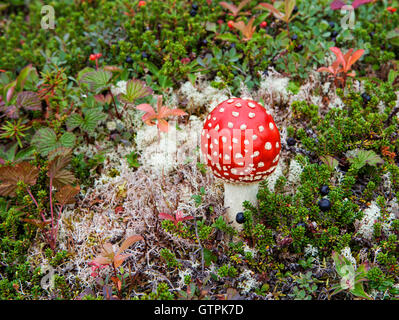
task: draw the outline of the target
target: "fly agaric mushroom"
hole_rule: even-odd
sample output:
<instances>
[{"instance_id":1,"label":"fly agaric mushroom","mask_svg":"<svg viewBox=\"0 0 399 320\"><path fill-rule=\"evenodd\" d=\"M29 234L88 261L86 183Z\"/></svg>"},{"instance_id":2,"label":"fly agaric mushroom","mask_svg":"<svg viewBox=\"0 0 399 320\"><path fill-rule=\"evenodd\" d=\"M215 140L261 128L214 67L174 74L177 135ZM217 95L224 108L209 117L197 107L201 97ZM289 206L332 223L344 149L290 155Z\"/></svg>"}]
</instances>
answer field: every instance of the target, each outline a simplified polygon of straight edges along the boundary
<instances>
[{"instance_id":1,"label":"fly agaric mushroom","mask_svg":"<svg viewBox=\"0 0 399 320\"><path fill-rule=\"evenodd\" d=\"M224 181L224 206L227 207L226 218L238 231L241 227L236 220L236 214L243 211L242 203L247 200L255 205L257 200L256 196L258 191L259 182L263 180L274 171L277 166L281 149L280 134L270 113L260 104L252 100L243 98L231 98L217 105L207 117L201 135L201 150L208 165L216 177Z\"/></svg>"}]
</instances>

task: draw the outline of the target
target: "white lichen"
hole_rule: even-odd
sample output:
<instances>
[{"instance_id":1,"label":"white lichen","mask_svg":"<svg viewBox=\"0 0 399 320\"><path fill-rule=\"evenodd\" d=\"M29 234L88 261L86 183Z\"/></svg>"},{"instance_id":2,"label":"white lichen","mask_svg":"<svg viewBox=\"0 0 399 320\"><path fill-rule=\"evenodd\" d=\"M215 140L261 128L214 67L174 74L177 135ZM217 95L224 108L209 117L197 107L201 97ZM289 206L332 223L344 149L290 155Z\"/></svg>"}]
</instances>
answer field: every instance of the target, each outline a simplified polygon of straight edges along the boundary
<instances>
[{"instance_id":1,"label":"white lichen","mask_svg":"<svg viewBox=\"0 0 399 320\"><path fill-rule=\"evenodd\" d=\"M342 249L340 253L341 253L341 255L348 259L352 264L355 270L357 269L357 266L356 259L352 256L351 249L350 247L346 247Z\"/></svg>"},{"instance_id":2,"label":"white lichen","mask_svg":"<svg viewBox=\"0 0 399 320\"><path fill-rule=\"evenodd\" d=\"M292 159L290 163L288 176L287 179L288 182L293 185L297 185L299 183L301 174L302 173L304 168L303 167L299 162L294 159Z\"/></svg>"},{"instance_id":3,"label":"white lichen","mask_svg":"<svg viewBox=\"0 0 399 320\"><path fill-rule=\"evenodd\" d=\"M178 166L187 162L195 160L199 156L198 149L200 145L200 134L204 123L195 116L191 116L189 123L186 125L180 125L180 130L177 129L174 121L170 121L169 130L167 133L160 133L160 140L158 140L158 130L156 126L145 126L137 132L136 142L137 148L141 154L141 160L144 166L151 172L158 175L162 173L166 174Z\"/></svg>"},{"instance_id":4,"label":"white lichen","mask_svg":"<svg viewBox=\"0 0 399 320\"><path fill-rule=\"evenodd\" d=\"M304 255L307 256L317 257L319 253L318 248L315 247L310 244L308 244L304 249Z\"/></svg>"},{"instance_id":5,"label":"white lichen","mask_svg":"<svg viewBox=\"0 0 399 320\"><path fill-rule=\"evenodd\" d=\"M247 294L251 291L259 287L261 283L255 279L255 274L252 270L248 269L246 269L240 274L239 279L238 277L239 282L237 287L240 289L242 294Z\"/></svg>"},{"instance_id":6,"label":"white lichen","mask_svg":"<svg viewBox=\"0 0 399 320\"><path fill-rule=\"evenodd\" d=\"M112 85L111 87L111 91L114 96L116 96L120 94L121 93L125 94L126 92L126 87L127 81L122 80L117 82L116 86Z\"/></svg>"},{"instance_id":7,"label":"white lichen","mask_svg":"<svg viewBox=\"0 0 399 320\"><path fill-rule=\"evenodd\" d=\"M281 162L279 162L274 172L268 176L266 180L268 188L271 192L274 192L275 186L276 183L279 177L283 176L283 171Z\"/></svg>"},{"instance_id":8,"label":"white lichen","mask_svg":"<svg viewBox=\"0 0 399 320\"><path fill-rule=\"evenodd\" d=\"M372 239L374 230L374 225L378 220L381 216L380 209L376 203L375 201L372 201L370 206L366 209L364 211L364 215L360 222L359 223L358 234L362 236L364 238L370 240Z\"/></svg>"}]
</instances>

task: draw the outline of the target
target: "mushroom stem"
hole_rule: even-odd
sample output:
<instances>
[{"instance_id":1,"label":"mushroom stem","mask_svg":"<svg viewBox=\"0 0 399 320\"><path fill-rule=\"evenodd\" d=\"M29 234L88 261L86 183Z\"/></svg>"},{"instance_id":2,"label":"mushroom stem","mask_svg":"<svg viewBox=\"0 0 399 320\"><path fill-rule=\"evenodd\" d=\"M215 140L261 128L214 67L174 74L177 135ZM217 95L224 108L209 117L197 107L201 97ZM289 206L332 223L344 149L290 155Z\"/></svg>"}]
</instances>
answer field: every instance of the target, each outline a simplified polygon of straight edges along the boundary
<instances>
[{"instance_id":1,"label":"mushroom stem","mask_svg":"<svg viewBox=\"0 0 399 320\"><path fill-rule=\"evenodd\" d=\"M224 205L227 209L225 216L227 222L231 224L236 230L241 231L243 225L236 222L236 216L238 212L244 212L243 202L248 201L254 205L258 204L257 203L257 197L259 182L250 183L244 184L240 184L230 183L224 182Z\"/></svg>"}]
</instances>

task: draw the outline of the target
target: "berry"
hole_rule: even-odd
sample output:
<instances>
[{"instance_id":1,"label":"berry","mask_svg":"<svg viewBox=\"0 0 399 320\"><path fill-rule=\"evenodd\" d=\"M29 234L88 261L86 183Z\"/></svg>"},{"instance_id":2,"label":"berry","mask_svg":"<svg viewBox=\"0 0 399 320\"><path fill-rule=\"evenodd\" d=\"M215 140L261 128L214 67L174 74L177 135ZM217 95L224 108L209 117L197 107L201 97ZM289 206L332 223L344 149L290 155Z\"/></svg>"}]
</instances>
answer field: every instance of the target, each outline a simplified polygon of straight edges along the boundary
<instances>
[{"instance_id":1,"label":"berry","mask_svg":"<svg viewBox=\"0 0 399 320\"><path fill-rule=\"evenodd\" d=\"M370 102L371 98L369 94L368 96L368 94L364 92L361 96L364 102L365 103L366 103Z\"/></svg>"},{"instance_id":2,"label":"berry","mask_svg":"<svg viewBox=\"0 0 399 320\"><path fill-rule=\"evenodd\" d=\"M372 39L374 37L375 33L374 31L373 31L369 33L369 35Z\"/></svg>"},{"instance_id":3,"label":"berry","mask_svg":"<svg viewBox=\"0 0 399 320\"><path fill-rule=\"evenodd\" d=\"M230 48L235 48L236 46L236 44L235 43L231 43Z\"/></svg>"},{"instance_id":4,"label":"berry","mask_svg":"<svg viewBox=\"0 0 399 320\"><path fill-rule=\"evenodd\" d=\"M335 23L331 21L329 22L328 23L331 28L333 28L335 27Z\"/></svg>"},{"instance_id":5,"label":"berry","mask_svg":"<svg viewBox=\"0 0 399 320\"><path fill-rule=\"evenodd\" d=\"M139 7L145 6L146 5L146 1L139 1L138 6Z\"/></svg>"},{"instance_id":6,"label":"berry","mask_svg":"<svg viewBox=\"0 0 399 320\"><path fill-rule=\"evenodd\" d=\"M245 218L243 212L238 212L236 216L236 222L240 224L243 224L245 220Z\"/></svg>"},{"instance_id":7,"label":"berry","mask_svg":"<svg viewBox=\"0 0 399 320\"><path fill-rule=\"evenodd\" d=\"M324 196L328 194L330 190L328 185L322 185L320 189L320 194Z\"/></svg>"},{"instance_id":8,"label":"berry","mask_svg":"<svg viewBox=\"0 0 399 320\"><path fill-rule=\"evenodd\" d=\"M205 45L207 45L208 42L207 39L203 39L205 40L202 40L202 44Z\"/></svg>"},{"instance_id":9,"label":"berry","mask_svg":"<svg viewBox=\"0 0 399 320\"><path fill-rule=\"evenodd\" d=\"M231 20L230 21L229 20L227 24L230 29L234 28L233 27L234 22Z\"/></svg>"},{"instance_id":10,"label":"berry","mask_svg":"<svg viewBox=\"0 0 399 320\"><path fill-rule=\"evenodd\" d=\"M336 42L336 38L334 36L333 38L332 36L331 41Z\"/></svg>"},{"instance_id":11,"label":"berry","mask_svg":"<svg viewBox=\"0 0 399 320\"><path fill-rule=\"evenodd\" d=\"M192 4L192 9L197 11L199 7L198 8L198 4L194 4L196 3Z\"/></svg>"},{"instance_id":12,"label":"berry","mask_svg":"<svg viewBox=\"0 0 399 320\"><path fill-rule=\"evenodd\" d=\"M267 77L268 75L269 77L269 74L267 70L265 70L264 72L263 70L263 75Z\"/></svg>"},{"instance_id":13,"label":"berry","mask_svg":"<svg viewBox=\"0 0 399 320\"><path fill-rule=\"evenodd\" d=\"M266 28L267 24L267 23L268 22L264 21L260 23L260 27L262 28Z\"/></svg>"},{"instance_id":14,"label":"berry","mask_svg":"<svg viewBox=\"0 0 399 320\"><path fill-rule=\"evenodd\" d=\"M91 54L89 58L91 61L95 61L97 58L96 59L96 54Z\"/></svg>"},{"instance_id":15,"label":"berry","mask_svg":"<svg viewBox=\"0 0 399 320\"><path fill-rule=\"evenodd\" d=\"M295 33L293 36L292 34L291 40L294 41L298 39L298 37Z\"/></svg>"},{"instance_id":16,"label":"berry","mask_svg":"<svg viewBox=\"0 0 399 320\"><path fill-rule=\"evenodd\" d=\"M148 58L148 54L146 52L142 52L142 58Z\"/></svg>"},{"instance_id":17,"label":"berry","mask_svg":"<svg viewBox=\"0 0 399 320\"><path fill-rule=\"evenodd\" d=\"M298 52L303 50L303 46L304 45L300 44L296 46L295 51Z\"/></svg>"},{"instance_id":18,"label":"berry","mask_svg":"<svg viewBox=\"0 0 399 320\"><path fill-rule=\"evenodd\" d=\"M190 15L193 17L195 17L197 15L197 11L193 9L193 10L190 11Z\"/></svg>"},{"instance_id":19,"label":"berry","mask_svg":"<svg viewBox=\"0 0 399 320\"><path fill-rule=\"evenodd\" d=\"M133 62L133 61L132 57L128 56L127 56L125 60L127 62L125 63L132 64Z\"/></svg>"},{"instance_id":20,"label":"berry","mask_svg":"<svg viewBox=\"0 0 399 320\"><path fill-rule=\"evenodd\" d=\"M291 137L288 137L286 141L288 146L292 146L296 144L296 142L295 138Z\"/></svg>"},{"instance_id":21,"label":"berry","mask_svg":"<svg viewBox=\"0 0 399 320\"><path fill-rule=\"evenodd\" d=\"M324 212L328 211L331 207L331 201L326 198L322 198L324 199L321 199L318 203L320 210Z\"/></svg>"},{"instance_id":22,"label":"berry","mask_svg":"<svg viewBox=\"0 0 399 320\"><path fill-rule=\"evenodd\" d=\"M296 5L293 10L293 14L296 14L298 12L298 8Z\"/></svg>"},{"instance_id":23,"label":"berry","mask_svg":"<svg viewBox=\"0 0 399 320\"><path fill-rule=\"evenodd\" d=\"M331 32L331 37L336 37L338 34L338 32L334 30L334 31Z\"/></svg>"}]
</instances>

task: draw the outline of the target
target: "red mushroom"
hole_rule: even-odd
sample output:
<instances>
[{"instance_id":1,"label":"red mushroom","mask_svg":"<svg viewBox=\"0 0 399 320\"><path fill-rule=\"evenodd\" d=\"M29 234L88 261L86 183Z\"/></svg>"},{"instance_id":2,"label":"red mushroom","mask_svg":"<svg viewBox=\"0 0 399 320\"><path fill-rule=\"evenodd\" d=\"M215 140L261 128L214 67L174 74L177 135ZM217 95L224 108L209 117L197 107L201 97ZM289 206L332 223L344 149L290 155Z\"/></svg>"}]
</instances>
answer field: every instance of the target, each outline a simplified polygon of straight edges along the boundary
<instances>
[{"instance_id":1,"label":"red mushroom","mask_svg":"<svg viewBox=\"0 0 399 320\"><path fill-rule=\"evenodd\" d=\"M242 203L246 200L256 204L256 198L259 182L263 180L274 171L278 163L281 149L280 134L270 113L260 104L252 100L243 98L231 98L221 103L213 109L206 119L201 135L201 149L207 164L211 169L216 177L223 180L225 189L224 198L224 204L227 209L227 221L233 224L236 229L240 229L240 225L236 221L237 213L243 211Z\"/></svg>"}]
</instances>

